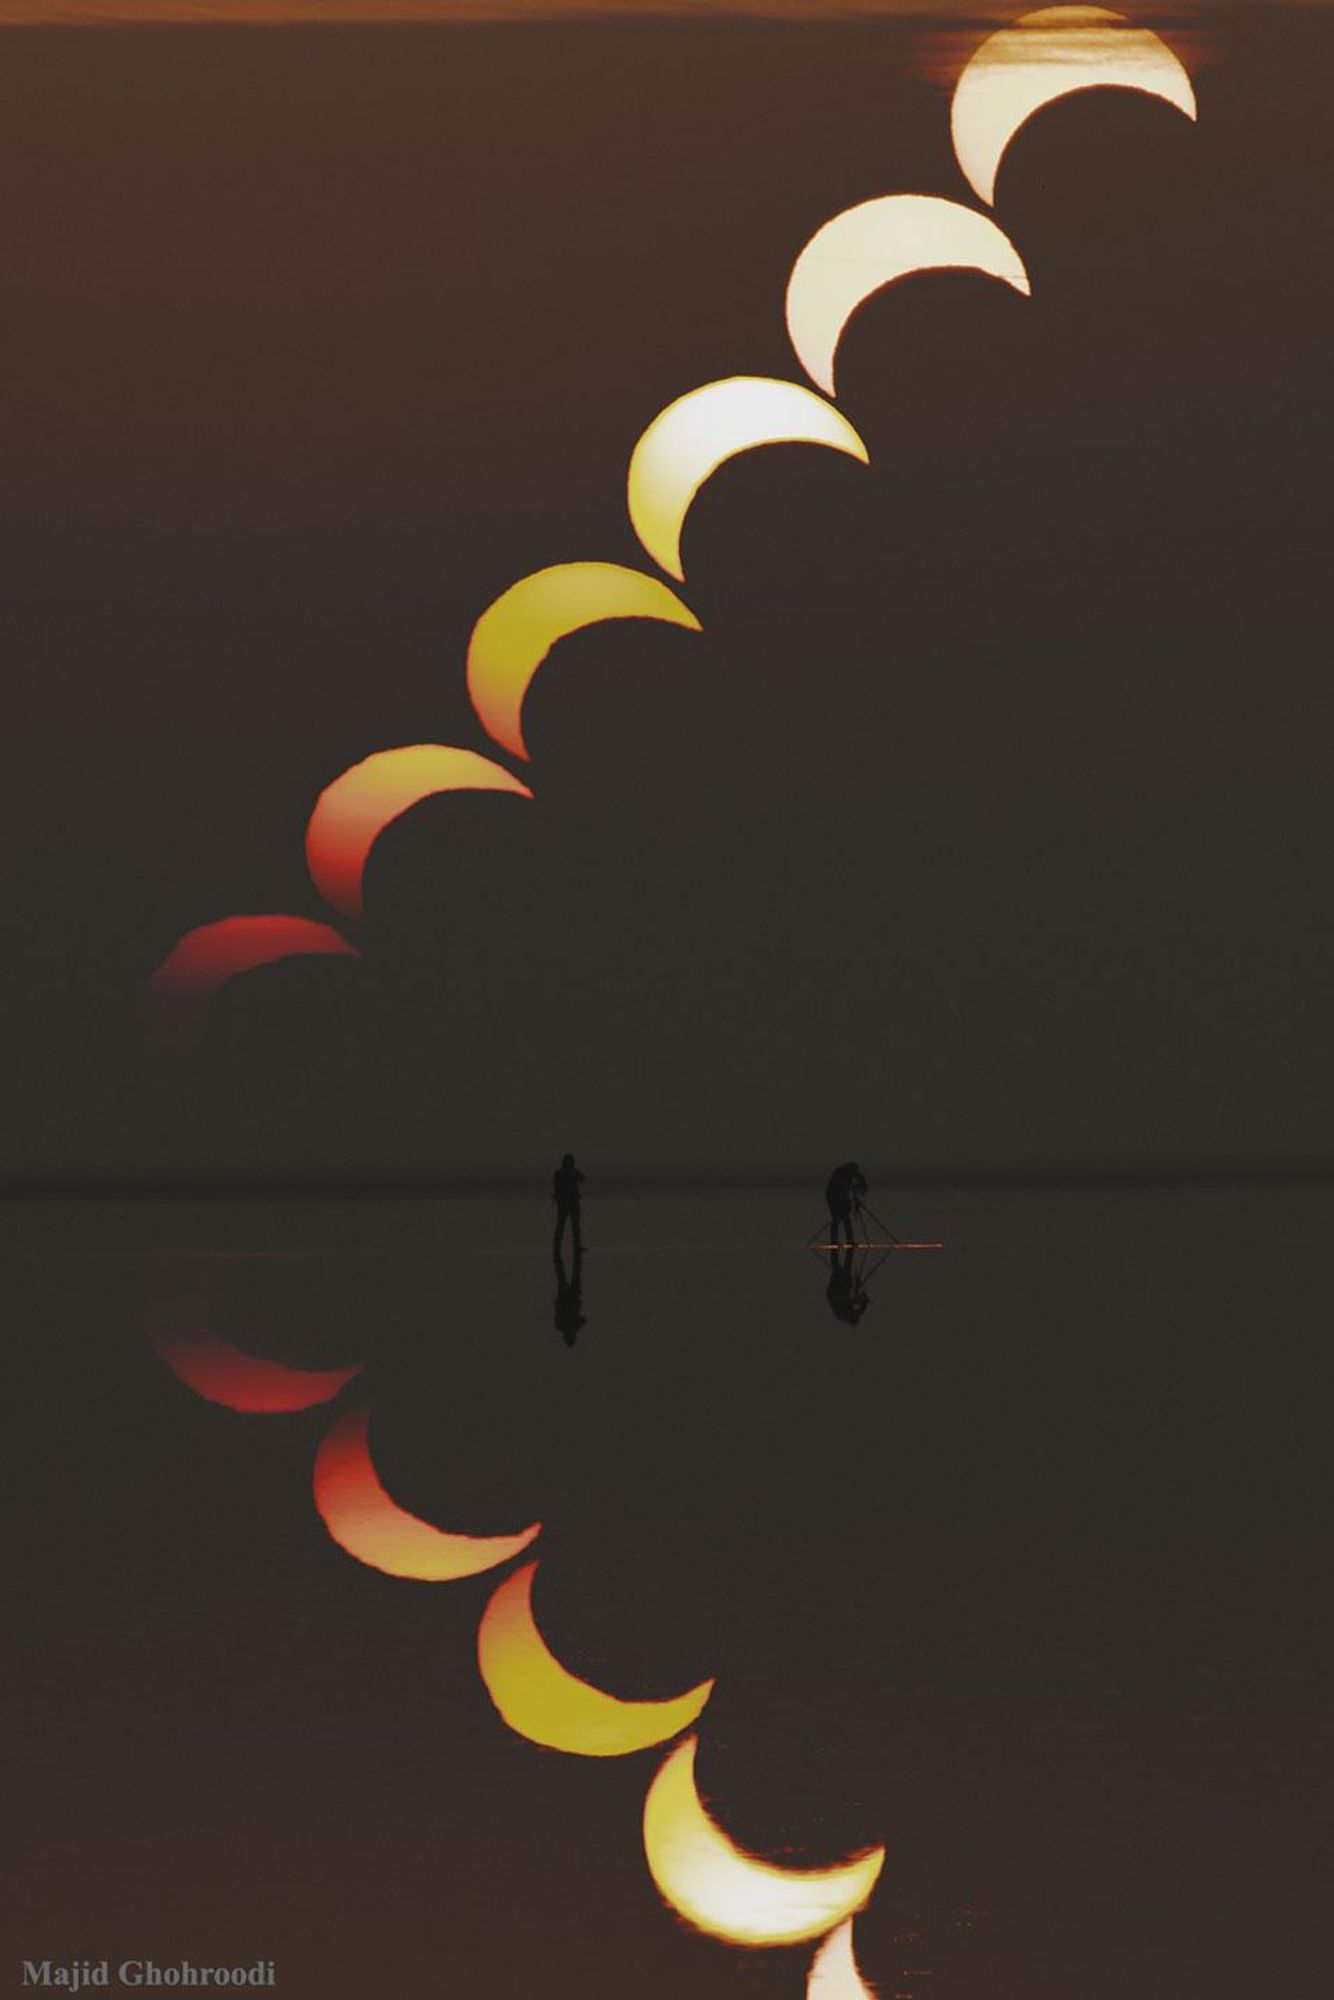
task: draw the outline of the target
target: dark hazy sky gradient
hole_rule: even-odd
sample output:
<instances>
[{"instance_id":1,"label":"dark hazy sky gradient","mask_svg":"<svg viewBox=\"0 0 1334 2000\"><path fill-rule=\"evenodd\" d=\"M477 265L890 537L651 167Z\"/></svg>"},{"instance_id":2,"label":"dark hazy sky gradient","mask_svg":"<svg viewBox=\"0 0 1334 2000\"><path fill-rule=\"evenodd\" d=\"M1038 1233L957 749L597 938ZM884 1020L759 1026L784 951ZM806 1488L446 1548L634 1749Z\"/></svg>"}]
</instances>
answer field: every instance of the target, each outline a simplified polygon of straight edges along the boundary
<instances>
[{"instance_id":1,"label":"dark hazy sky gradient","mask_svg":"<svg viewBox=\"0 0 1334 2000\"><path fill-rule=\"evenodd\" d=\"M865 309L843 344L839 401L872 448L870 471L812 449L761 452L719 474L690 514L684 558L703 639L626 624L569 641L540 676L526 713L536 805L464 798L427 806L384 838L370 868L363 964L289 966L235 985L194 1062L171 1066L138 1034L137 989L183 930L235 912L323 913L302 869L302 826L319 788L370 750L428 739L487 747L462 690L469 627L499 589L546 562L642 559L624 515L624 464L641 427L675 394L732 371L799 376L781 325L786 272L811 230L850 202L897 189L967 197L917 31L904 23L621 22L363 31L11 33L0 69L0 503L8 555L0 627L12 688L4 795L11 813L5 1174L10 1183L523 1175L572 1144L608 1175L806 1175L855 1149L874 1172L1307 1166L1330 1163L1334 688L1329 679L1329 17L1316 9L1231 19L1199 74L1199 127L1150 102L1104 93L1053 107L1011 149L996 212L1029 264L1033 301L960 275L920 278Z\"/></svg>"}]
</instances>

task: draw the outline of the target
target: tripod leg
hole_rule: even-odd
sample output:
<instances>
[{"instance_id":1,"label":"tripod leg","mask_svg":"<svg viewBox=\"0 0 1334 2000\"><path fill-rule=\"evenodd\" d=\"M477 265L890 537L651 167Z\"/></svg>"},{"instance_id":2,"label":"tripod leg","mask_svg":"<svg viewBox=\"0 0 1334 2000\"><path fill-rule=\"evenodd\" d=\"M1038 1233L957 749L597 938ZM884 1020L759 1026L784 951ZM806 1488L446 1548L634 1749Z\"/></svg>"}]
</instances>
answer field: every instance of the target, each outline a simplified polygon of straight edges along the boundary
<instances>
[{"instance_id":1,"label":"tripod leg","mask_svg":"<svg viewBox=\"0 0 1334 2000\"><path fill-rule=\"evenodd\" d=\"M897 1244L900 1240L883 1222L869 1205L865 1205L867 1213L871 1216L876 1225L890 1242Z\"/></svg>"}]
</instances>

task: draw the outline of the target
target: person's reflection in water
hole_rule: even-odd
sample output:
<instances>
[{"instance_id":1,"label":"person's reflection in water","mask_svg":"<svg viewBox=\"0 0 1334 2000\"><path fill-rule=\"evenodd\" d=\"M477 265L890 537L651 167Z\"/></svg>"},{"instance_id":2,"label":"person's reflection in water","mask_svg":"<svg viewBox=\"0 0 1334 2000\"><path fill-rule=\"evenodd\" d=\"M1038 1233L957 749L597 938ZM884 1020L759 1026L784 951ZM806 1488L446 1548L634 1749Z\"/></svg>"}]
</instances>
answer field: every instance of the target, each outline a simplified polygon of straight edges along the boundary
<instances>
[{"instance_id":1,"label":"person's reflection in water","mask_svg":"<svg viewBox=\"0 0 1334 2000\"><path fill-rule=\"evenodd\" d=\"M562 1250L566 1222L570 1221L574 1252L576 1260L582 1255L580 1189L585 1176L577 1169L572 1153L567 1152L552 1177L552 1194L556 1207L556 1222L552 1248L558 1253Z\"/></svg>"},{"instance_id":2,"label":"person's reflection in water","mask_svg":"<svg viewBox=\"0 0 1334 2000\"><path fill-rule=\"evenodd\" d=\"M576 1233L571 1269L567 1270L563 1248L559 1243L552 1251L557 1286L554 1304L554 1324L561 1333L567 1346L574 1346L579 1332L587 1323L582 1311L582 1254Z\"/></svg>"},{"instance_id":3,"label":"person's reflection in water","mask_svg":"<svg viewBox=\"0 0 1334 2000\"><path fill-rule=\"evenodd\" d=\"M858 1324L870 1302L856 1250L850 1245L841 1251L833 1250L829 1253L830 1272L826 1295L830 1309L841 1322L854 1326Z\"/></svg>"}]
</instances>

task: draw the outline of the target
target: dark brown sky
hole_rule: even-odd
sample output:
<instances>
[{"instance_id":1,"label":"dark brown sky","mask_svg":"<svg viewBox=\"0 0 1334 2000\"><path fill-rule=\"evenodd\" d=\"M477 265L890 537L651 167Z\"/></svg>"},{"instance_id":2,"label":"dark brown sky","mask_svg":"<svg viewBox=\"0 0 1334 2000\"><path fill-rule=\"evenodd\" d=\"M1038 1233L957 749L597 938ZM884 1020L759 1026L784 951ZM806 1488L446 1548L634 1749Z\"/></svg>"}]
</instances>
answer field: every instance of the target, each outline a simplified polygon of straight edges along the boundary
<instances>
[{"instance_id":1,"label":"dark brown sky","mask_svg":"<svg viewBox=\"0 0 1334 2000\"><path fill-rule=\"evenodd\" d=\"M197 1063L174 1072L137 1042L135 992L181 931L233 911L320 912L301 867L301 827L319 787L369 750L423 739L485 745L462 694L467 631L496 591L544 562L638 559L622 501L628 449L665 400L721 373L798 374L781 327L785 274L811 229L849 202L902 188L965 197L918 32L899 22L593 21L512 27L9 34L0 71L0 439L8 577L0 615L12 680L7 1178L520 1173L573 1143L610 1173L804 1174L856 1149L874 1170L1309 1164L1329 1161L1330 853L1328 230L1327 16L1269 11L1228 20L1199 76L1199 127L1143 100L1094 95L1050 109L1008 156L996 209L1033 273L1032 302L965 276L923 277L865 309L844 343L840 401L872 447L870 472L811 450L762 452L720 474L691 513L685 556L703 641L624 626L569 643L529 701L535 808L465 799L427 807L385 837L370 870L363 968L291 967L234 988Z\"/></svg>"}]
</instances>

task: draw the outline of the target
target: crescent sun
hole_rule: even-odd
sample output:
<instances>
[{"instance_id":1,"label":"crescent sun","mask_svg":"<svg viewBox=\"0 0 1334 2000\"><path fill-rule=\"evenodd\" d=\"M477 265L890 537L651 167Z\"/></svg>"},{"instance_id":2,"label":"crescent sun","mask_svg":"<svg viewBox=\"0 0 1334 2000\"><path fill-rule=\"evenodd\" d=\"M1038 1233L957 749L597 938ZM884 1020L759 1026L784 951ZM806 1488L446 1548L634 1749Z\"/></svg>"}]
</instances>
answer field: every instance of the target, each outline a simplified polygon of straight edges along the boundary
<instances>
[{"instance_id":1,"label":"crescent sun","mask_svg":"<svg viewBox=\"0 0 1334 2000\"><path fill-rule=\"evenodd\" d=\"M1014 245L989 216L937 196L892 195L866 201L834 217L817 231L795 261L787 291L786 320L794 351L809 375L824 392L833 396L835 357L842 334L856 310L874 294L904 276L932 269L967 268L1000 280L1027 296L1032 291L1027 271Z\"/></svg>"},{"instance_id":2,"label":"crescent sun","mask_svg":"<svg viewBox=\"0 0 1334 2000\"><path fill-rule=\"evenodd\" d=\"M801 1872L768 1864L739 1850L706 1813L696 1789L694 1769L698 1738L691 1736L670 1752L650 1786L644 1808L643 1831L648 1867L663 1899L696 1928L733 1943L759 1947L796 1944L819 1937L865 1906L884 1864L884 1847L878 1847L829 1869Z\"/></svg>"},{"instance_id":3,"label":"crescent sun","mask_svg":"<svg viewBox=\"0 0 1334 2000\"><path fill-rule=\"evenodd\" d=\"M738 376L703 385L671 403L650 423L633 450L628 473L628 502L631 521L644 548L667 573L683 580L680 542L686 514L701 485L727 458L759 446L781 443L822 444L869 464L869 451L857 432L834 407L804 385L770 378Z\"/></svg>"},{"instance_id":4,"label":"crescent sun","mask_svg":"<svg viewBox=\"0 0 1334 2000\"><path fill-rule=\"evenodd\" d=\"M357 950L330 925L304 918L281 915L232 916L196 928L185 934L147 980L143 995L146 1012L161 1026L194 1032L201 1026L209 1002L218 989L233 978L298 955L358 956Z\"/></svg>"},{"instance_id":5,"label":"crescent sun","mask_svg":"<svg viewBox=\"0 0 1334 2000\"><path fill-rule=\"evenodd\" d=\"M961 73L954 93L951 120L955 152L966 178L980 197L991 205L1001 159L1017 131L1042 107L1070 93L1099 86L1133 89L1169 102L1193 121L1198 113L1191 80L1181 61L1158 35L1115 12L1096 6L1055 6L1026 14L982 43Z\"/></svg>"},{"instance_id":6,"label":"crescent sun","mask_svg":"<svg viewBox=\"0 0 1334 2000\"><path fill-rule=\"evenodd\" d=\"M520 1554L541 1531L538 1522L515 1534L479 1537L439 1529L396 1504L380 1481L369 1450L369 1406L365 1404L337 1420L321 1442L315 1460L313 1486L316 1509L333 1540L358 1561L391 1575L427 1582L453 1581L482 1573Z\"/></svg>"},{"instance_id":7,"label":"crescent sun","mask_svg":"<svg viewBox=\"0 0 1334 2000\"><path fill-rule=\"evenodd\" d=\"M171 1314L150 1329L151 1347L177 1378L201 1398L241 1414L284 1414L308 1410L332 1400L361 1370L361 1365L331 1370L306 1370L248 1354L230 1344L209 1327L201 1306L193 1301L175 1304Z\"/></svg>"},{"instance_id":8,"label":"crescent sun","mask_svg":"<svg viewBox=\"0 0 1334 2000\"><path fill-rule=\"evenodd\" d=\"M674 1700L626 1702L593 1687L567 1671L548 1649L536 1625L532 1607L533 1579L538 1566L534 1561L517 1570L498 1587L484 1612L478 1631L478 1664L486 1688L501 1717L516 1733L546 1747L571 1754L602 1757L629 1754L666 1741L695 1722L715 1685L710 1679Z\"/></svg>"},{"instance_id":9,"label":"crescent sun","mask_svg":"<svg viewBox=\"0 0 1334 2000\"><path fill-rule=\"evenodd\" d=\"M467 654L466 679L474 709L488 733L510 753L527 761L529 754L521 727L521 711L530 683L554 643L590 624L616 619L643 618L668 622L695 631L703 629L694 613L660 580L619 565L601 562L576 562L547 567L516 582L487 608L474 627Z\"/></svg>"},{"instance_id":10,"label":"crescent sun","mask_svg":"<svg viewBox=\"0 0 1334 2000\"><path fill-rule=\"evenodd\" d=\"M459 790L508 792L531 800L532 792L510 771L473 751L444 745L421 744L376 752L340 775L319 795L306 829L306 857L313 882L332 907L355 920L365 917L362 896L364 870L373 845L387 826L429 796Z\"/></svg>"},{"instance_id":11,"label":"crescent sun","mask_svg":"<svg viewBox=\"0 0 1334 2000\"><path fill-rule=\"evenodd\" d=\"M829 1934L815 1954L808 1977L805 2000L876 2000L875 1990L867 1983L856 1962L853 1939L853 1919L849 1918Z\"/></svg>"}]
</instances>

